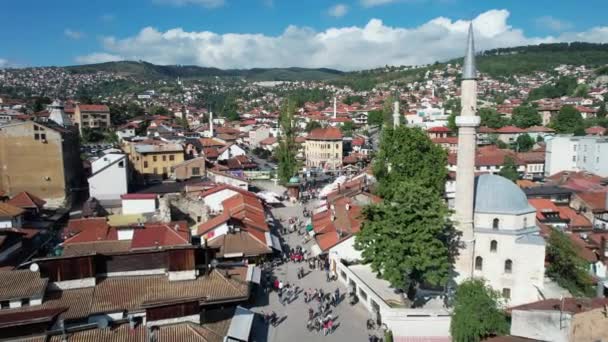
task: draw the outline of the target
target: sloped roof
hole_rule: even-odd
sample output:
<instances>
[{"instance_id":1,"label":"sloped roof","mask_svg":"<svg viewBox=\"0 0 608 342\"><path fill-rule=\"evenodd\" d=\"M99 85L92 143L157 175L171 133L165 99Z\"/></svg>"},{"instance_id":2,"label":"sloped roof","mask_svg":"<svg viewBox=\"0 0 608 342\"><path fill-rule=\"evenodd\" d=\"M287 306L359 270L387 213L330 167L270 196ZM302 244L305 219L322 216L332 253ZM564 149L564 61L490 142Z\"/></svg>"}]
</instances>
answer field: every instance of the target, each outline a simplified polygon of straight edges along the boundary
<instances>
[{"instance_id":1,"label":"sloped roof","mask_svg":"<svg viewBox=\"0 0 608 342\"><path fill-rule=\"evenodd\" d=\"M109 107L105 105L101 105L91 104L90 105L86 104L80 104L76 106L81 110L79 111L92 112L108 112L109 114Z\"/></svg>"},{"instance_id":2,"label":"sloped roof","mask_svg":"<svg viewBox=\"0 0 608 342\"><path fill-rule=\"evenodd\" d=\"M23 191L12 198L6 203L25 209L41 209L47 202L34 195L28 192Z\"/></svg>"},{"instance_id":3,"label":"sloped roof","mask_svg":"<svg viewBox=\"0 0 608 342\"><path fill-rule=\"evenodd\" d=\"M10 218L18 216L24 213L24 209L18 207L7 203L0 202L0 218Z\"/></svg>"},{"instance_id":4,"label":"sloped roof","mask_svg":"<svg viewBox=\"0 0 608 342\"><path fill-rule=\"evenodd\" d=\"M312 130L306 138L310 140L342 140L342 133L340 129L336 127L327 127L325 128L317 128Z\"/></svg>"},{"instance_id":5,"label":"sloped roof","mask_svg":"<svg viewBox=\"0 0 608 342\"><path fill-rule=\"evenodd\" d=\"M29 270L14 270L10 271L0 271L0 301L11 300L34 297L42 297L46 289L48 278L42 278L39 272L33 272Z\"/></svg>"}]
</instances>

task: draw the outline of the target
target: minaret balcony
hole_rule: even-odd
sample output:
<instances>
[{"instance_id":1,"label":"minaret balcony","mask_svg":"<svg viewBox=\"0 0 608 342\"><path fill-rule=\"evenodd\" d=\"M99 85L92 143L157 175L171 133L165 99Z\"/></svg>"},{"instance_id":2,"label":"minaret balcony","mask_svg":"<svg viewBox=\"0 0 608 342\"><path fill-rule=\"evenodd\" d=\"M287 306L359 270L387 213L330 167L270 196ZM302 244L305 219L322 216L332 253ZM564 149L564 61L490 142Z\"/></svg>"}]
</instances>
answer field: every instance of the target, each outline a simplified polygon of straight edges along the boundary
<instances>
[{"instance_id":1,"label":"minaret balcony","mask_svg":"<svg viewBox=\"0 0 608 342\"><path fill-rule=\"evenodd\" d=\"M456 125L459 127L478 127L480 124L480 117L476 116L456 116L455 121Z\"/></svg>"}]
</instances>

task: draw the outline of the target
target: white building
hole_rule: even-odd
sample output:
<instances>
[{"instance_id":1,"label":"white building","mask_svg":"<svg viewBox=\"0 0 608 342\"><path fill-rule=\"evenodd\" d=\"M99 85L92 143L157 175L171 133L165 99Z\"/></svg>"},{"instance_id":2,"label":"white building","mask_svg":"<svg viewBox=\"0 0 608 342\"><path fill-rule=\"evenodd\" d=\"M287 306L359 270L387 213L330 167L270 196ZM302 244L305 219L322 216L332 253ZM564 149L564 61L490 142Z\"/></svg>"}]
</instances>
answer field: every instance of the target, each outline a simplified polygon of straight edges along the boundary
<instances>
[{"instance_id":1,"label":"white building","mask_svg":"<svg viewBox=\"0 0 608 342\"><path fill-rule=\"evenodd\" d=\"M476 114L477 96L477 77L472 27L469 30L469 39L462 75L461 115L456 117L456 124L459 128L458 133L458 154L455 193L455 221L461 234L460 240L461 246L455 265L456 281L461 282L472 277L484 278L490 286L501 293L509 306L526 303L542 299L544 275L545 245L544 239L539 235L539 229L535 224L535 209L529 204L523 191L510 181L500 176L486 174L475 178L476 140L476 132L481 120Z\"/></svg>"},{"instance_id":2,"label":"white building","mask_svg":"<svg viewBox=\"0 0 608 342\"><path fill-rule=\"evenodd\" d=\"M246 155L246 151L238 145L236 144L231 144L219 150L218 162L219 161L223 161L237 156Z\"/></svg>"},{"instance_id":3,"label":"white building","mask_svg":"<svg viewBox=\"0 0 608 342\"><path fill-rule=\"evenodd\" d=\"M255 148L259 146L260 142L270 137L270 129L267 125L262 125L255 128L248 132L249 142L249 144L251 148Z\"/></svg>"},{"instance_id":4,"label":"white building","mask_svg":"<svg viewBox=\"0 0 608 342\"><path fill-rule=\"evenodd\" d=\"M108 153L101 157L91 163L92 171L92 176L88 179L89 189L89 195L101 201L115 200L119 200L121 196L128 192L128 161L126 155L121 153Z\"/></svg>"},{"instance_id":5,"label":"white building","mask_svg":"<svg viewBox=\"0 0 608 342\"><path fill-rule=\"evenodd\" d=\"M125 215L136 214L155 213L157 208L157 198L156 194L143 194L134 193L132 194L125 194L121 196L122 204L122 214Z\"/></svg>"},{"instance_id":6,"label":"white building","mask_svg":"<svg viewBox=\"0 0 608 342\"><path fill-rule=\"evenodd\" d=\"M603 177L608 177L608 137L589 136L577 137L566 135L559 135L546 140L545 166L545 175L548 176L564 171L585 171L596 174Z\"/></svg>"}]
</instances>

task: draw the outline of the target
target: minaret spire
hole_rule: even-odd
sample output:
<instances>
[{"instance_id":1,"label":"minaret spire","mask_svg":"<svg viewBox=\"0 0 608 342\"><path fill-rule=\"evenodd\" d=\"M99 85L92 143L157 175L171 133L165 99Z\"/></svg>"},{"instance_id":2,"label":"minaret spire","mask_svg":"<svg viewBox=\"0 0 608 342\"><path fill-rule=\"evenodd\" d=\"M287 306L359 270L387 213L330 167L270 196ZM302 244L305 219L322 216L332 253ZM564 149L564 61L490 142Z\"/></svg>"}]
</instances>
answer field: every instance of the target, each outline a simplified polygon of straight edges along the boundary
<instances>
[{"instance_id":1,"label":"minaret spire","mask_svg":"<svg viewBox=\"0 0 608 342\"><path fill-rule=\"evenodd\" d=\"M474 224L475 169L476 135L476 129L480 123L480 118L476 115L477 95L477 82L474 52L473 28L469 26L469 32L463 68L461 91L461 106L462 110L459 116L456 116L456 124L458 128L458 143L455 202L455 217L457 224L457 228L462 234L460 238L461 245L455 267L458 282L473 276L473 262L475 245Z\"/></svg>"},{"instance_id":2,"label":"minaret spire","mask_svg":"<svg viewBox=\"0 0 608 342\"><path fill-rule=\"evenodd\" d=\"M467 46L464 59L462 77L463 80L472 79L477 79L477 73L475 61L475 50L474 39L473 26L472 21L469 26L467 42Z\"/></svg>"},{"instance_id":3,"label":"minaret spire","mask_svg":"<svg viewBox=\"0 0 608 342\"><path fill-rule=\"evenodd\" d=\"M399 106L399 102L400 101L396 100L393 105L393 127L396 128L400 125L400 119Z\"/></svg>"}]
</instances>

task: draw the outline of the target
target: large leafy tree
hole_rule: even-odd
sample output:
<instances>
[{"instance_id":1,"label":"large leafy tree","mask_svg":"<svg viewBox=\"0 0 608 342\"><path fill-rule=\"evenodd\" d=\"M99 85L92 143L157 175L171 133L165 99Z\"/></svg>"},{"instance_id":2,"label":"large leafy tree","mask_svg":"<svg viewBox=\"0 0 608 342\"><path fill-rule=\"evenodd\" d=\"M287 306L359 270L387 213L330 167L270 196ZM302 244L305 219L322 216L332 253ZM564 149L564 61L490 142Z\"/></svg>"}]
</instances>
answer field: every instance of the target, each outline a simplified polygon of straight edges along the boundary
<instances>
[{"instance_id":1,"label":"large leafy tree","mask_svg":"<svg viewBox=\"0 0 608 342\"><path fill-rule=\"evenodd\" d=\"M444 149L433 143L425 133L420 128L411 128L403 125L394 129L390 128L384 129L381 138L380 147L373 166L374 175L379 182L378 194L390 201L395 197L394 193L400 183L404 181L416 180L422 185L430 188L438 194L442 194L444 190L445 180L447 176L447 155Z\"/></svg>"},{"instance_id":2,"label":"large leafy tree","mask_svg":"<svg viewBox=\"0 0 608 342\"><path fill-rule=\"evenodd\" d=\"M547 250L547 258L549 262L547 269L547 275L554 280L561 286L569 290L572 295L577 296L591 296L594 294L591 278L587 272L587 262L578 255L578 250L565 233L557 230L552 230L548 243Z\"/></svg>"},{"instance_id":3,"label":"large leafy tree","mask_svg":"<svg viewBox=\"0 0 608 342\"><path fill-rule=\"evenodd\" d=\"M491 108L482 108L478 110L478 115L481 121L481 125L496 129L503 127L509 124L509 120L503 116L495 110Z\"/></svg>"},{"instance_id":4,"label":"large leafy tree","mask_svg":"<svg viewBox=\"0 0 608 342\"><path fill-rule=\"evenodd\" d=\"M516 140L516 150L520 152L526 152L530 150L534 145L534 140L530 135L526 133L519 136Z\"/></svg>"},{"instance_id":5,"label":"large leafy tree","mask_svg":"<svg viewBox=\"0 0 608 342\"><path fill-rule=\"evenodd\" d=\"M517 170L517 166L513 158L509 156L506 156L500 171L499 170L499 175L508 179L514 182L516 182L519 177L519 174Z\"/></svg>"},{"instance_id":6,"label":"large leafy tree","mask_svg":"<svg viewBox=\"0 0 608 342\"><path fill-rule=\"evenodd\" d=\"M313 120L311 121L310 121L306 124L305 129L306 132L309 133L313 130L318 128L322 128L321 122Z\"/></svg>"},{"instance_id":7,"label":"large leafy tree","mask_svg":"<svg viewBox=\"0 0 608 342\"><path fill-rule=\"evenodd\" d=\"M501 295L485 284L484 280L474 278L465 281L458 286L454 301L454 309L451 321L450 331L454 342L478 342L488 337L507 334L509 330L509 326L505 315L501 308Z\"/></svg>"},{"instance_id":8,"label":"large leafy tree","mask_svg":"<svg viewBox=\"0 0 608 342\"><path fill-rule=\"evenodd\" d=\"M362 250L362 257L380 277L388 281L394 287L408 293L408 297L412 299L419 284L424 283L438 286L447 284L451 269L454 231L448 217L449 212L440 194L433 188L415 181L400 181L394 184L395 188L393 200L369 206L363 212L364 221L361 232L356 235L355 248Z\"/></svg>"},{"instance_id":9,"label":"large leafy tree","mask_svg":"<svg viewBox=\"0 0 608 342\"><path fill-rule=\"evenodd\" d=\"M513 111L512 117L512 121L514 125L520 128L527 128L533 126L542 124L542 116L538 113L537 109L531 106L525 105L521 105L523 106L516 107Z\"/></svg>"},{"instance_id":10,"label":"large leafy tree","mask_svg":"<svg viewBox=\"0 0 608 342\"><path fill-rule=\"evenodd\" d=\"M373 126L380 126L383 124L384 120L384 115L382 110L373 110L368 113L368 125Z\"/></svg>"},{"instance_id":11,"label":"large leafy tree","mask_svg":"<svg viewBox=\"0 0 608 342\"><path fill-rule=\"evenodd\" d=\"M276 154L278 162L278 178L282 183L286 183L298 172L298 166L296 158L297 147L295 141L296 128L294 125L294 116L295 108L293 100L287 100L281 111L279 120L280 130L279 145Z\"/></svg>"},{"instance_id":12,"label":"large leafy tree","mask_svg":"<svg viewBox=\"0 0 608 342\"><path fill-rule=\"evenodd\" d=\"M353 132L355 129L354 123L351 121L347 121L343 123L343 124L340 128L344 136L348 136L348 137L352 136Z\"/></svg>"},{"instance_id":13,"label":"large leafy tree","mask_svg":"<svg viewBox=\"0 0 608 342\"><path fill-rule=\"evenodd\" d=\"M552 123L553 128L559 133L576 133L584 128L584 121L579 111L571 105L566 105L562 107Z\"/></svg>"}]
</instances>

